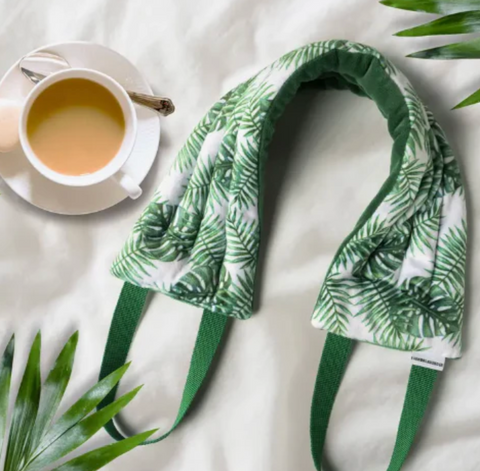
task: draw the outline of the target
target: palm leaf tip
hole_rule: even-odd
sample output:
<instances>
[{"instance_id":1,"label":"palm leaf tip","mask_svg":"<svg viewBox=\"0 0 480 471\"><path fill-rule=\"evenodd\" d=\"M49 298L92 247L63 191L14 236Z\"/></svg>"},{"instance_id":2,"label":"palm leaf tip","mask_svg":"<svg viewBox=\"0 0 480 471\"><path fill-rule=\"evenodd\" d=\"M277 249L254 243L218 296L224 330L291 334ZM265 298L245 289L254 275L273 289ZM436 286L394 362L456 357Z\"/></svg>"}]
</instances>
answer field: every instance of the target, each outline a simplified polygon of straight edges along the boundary
<instances>
[{"instance_id":1,"label":"palm leaf tip","mask_svg":"<svg viewBox=\"0 0 480 471\"><path fill-rule=\"evenodd\" d=\"M480 7L478 0L382 0L380 3L387 6L404 10L430 13L437 14L450 14L474 10L478 10Z\"/></svg>"},{"instance_id":2,"label":"palm leaf tip","mask_svg":"<svg viewBox=\"0 0 480 471\"><path fill-rule=\"evenodd\" d=\"M15 335L12 335L5 349L1 362L2 366L5 365L10 365L10 368L13 363L14 352L15 344Z\"/></svg>"},{"instance_id":3,"label":"palm leaf tip","mask_svg":"<svg viewBox=\"0 0 480 471\"><path fill-rule=\"evenodd\" d=\"M33 436L33 430L39 406L41 385L40 366L41 340L41 334L38 332L32 344L15 403L9 435L6 454L5 469L15 471L22 465L25 459L24 453L31 449L31 444Z\"/></svg>"},{"instance_id":4,"label":"palm leaf tip","mask_svg":"<svg viewBox=\"0 0 480 471\"><path fill-rule=\"evenodd\" d=\"M0 366L0 450L1 452L6 429L10 390L12 369L14 354L14 346L15 342L14 336L12 336L3 354Z\"/></svg>"},{"instance_id":5,"label":"palm leaf tip","mask_svg":"<svg viewBox=\"0 0 480 471\"><path fill-rule=\"evenodd\" d=\"M42 387L38 411L32 435L31 445L27 453L32 453L39 444L43 436L50 425L64 395L71 376L79 336L77 330L69 339L64 346L57 358L53 367L48 375L46 380Z\"/></svg>"},{"instance_id":6,"label":"palm leaf tip","mask_svg":"<svg viewBox=\"0 0 480 471\"><path fill-rule=\"evenodd\" d=\"M41 381L40 365L41 347L41 335L39 331L32 344L20 384L15 402L6 449L4 471L39 471L51 466L54 462L70 453L90 438L118 413L133 399L143 386L139 386L97 412L89 414L98 404L116 385L128 368L128 364L122 366L95 385L56 421L53 420L70 378L79 336L78 332L74 333L66 343L58 356L43 385ZM65 471L94 471L104 466L114 459L141 444L158 430L150 430L109 446L100 448L74 459L55 469ZM14 354L14 336L12 336L0 361L0 450L5 432L11 376Z\"/></svg>"},{"instance_id":7,"label":"palm leaf tip","mask_svg":"<svg viewBox=\"0 0 480 471\"><path fill-rule=\"evenodd\" d=\"M408 57L427 59L443 60L462 59L480 59L480 38L476 38L472 40L450 44L421 51L411 54Z\"/></svg>"},{"instance_id":8,"label":"palm leaf tip","mask_svg":"<svg viewBox=\"0 0 480 471\"><path fill-rule=\"evenodd\" d=\"M72 452L86 442L133 400L141 388L140 386L127 393L109 405L88 416L76 424L68 430L58 439L42 444L38 453L31 462L29 467L29 471L39 471L52 464Z\"/></svg>"},{"instance_id":9,"label":"palm leaf tip","mask_svg":"<svg viewBox=\"0 0 480 471\"><path fill-rule=\"evenodd\" d=\"M478 90L458 104L452 109L454 110L459 109L476 104L480 102L480 90Z\"/></svg>"},{"instance_id":10,"label":"palm leaf tip","mask_svg":"<svg viewBox=\"0 0 480 471\"><path fill-rule=\"evenodd\" d=\"M143 443L152 435L159 430L158 429L154 429L136 435L113 444L94 450L71 460L61 466L54 469L53 471L95 471L103 467L113 460Z\"/></svg>"},{"instance_id":11,"label":"palm leaf tip","mask_svg":"<svg viewBox=\"0 0 480 471\"><path fill-rule=\"evenodd\" d=\"M461 34L466 34L480 31L480 11L467 11L445 16L433 21L411 28L399 32L394 35L398 36L411 37Z\"/></svg>"}]
</instances>

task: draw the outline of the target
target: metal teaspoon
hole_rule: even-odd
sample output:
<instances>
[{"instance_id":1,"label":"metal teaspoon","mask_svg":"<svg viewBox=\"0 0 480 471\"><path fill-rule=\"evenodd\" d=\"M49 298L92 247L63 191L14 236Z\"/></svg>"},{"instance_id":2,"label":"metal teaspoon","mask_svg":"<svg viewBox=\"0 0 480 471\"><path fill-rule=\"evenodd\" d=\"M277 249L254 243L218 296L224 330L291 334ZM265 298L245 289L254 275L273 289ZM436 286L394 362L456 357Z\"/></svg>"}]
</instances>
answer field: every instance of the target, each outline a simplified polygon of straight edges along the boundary
<instances>
[{"instance_id":1,"label":"metal teaspoon","mask_svg":"<svg viewBox=\"0 0 480 471\"><path fill-rule=\"evenodd\" d=\"M134 92L127 90L125 90L132 101L156 111L164 116L167 116L171 114L175 111L175 107L173 103L169 98L161 97ZM23 58L19 66L21 71L30 81L36 85L46 77L46 75L33 71L21 65L23 60ZM62 61L70 67L67 61L63 58L54 54L46 53L49 57ZM32 56L26 56L24 59L30 58Z\"/></svg>"}]
</instances>

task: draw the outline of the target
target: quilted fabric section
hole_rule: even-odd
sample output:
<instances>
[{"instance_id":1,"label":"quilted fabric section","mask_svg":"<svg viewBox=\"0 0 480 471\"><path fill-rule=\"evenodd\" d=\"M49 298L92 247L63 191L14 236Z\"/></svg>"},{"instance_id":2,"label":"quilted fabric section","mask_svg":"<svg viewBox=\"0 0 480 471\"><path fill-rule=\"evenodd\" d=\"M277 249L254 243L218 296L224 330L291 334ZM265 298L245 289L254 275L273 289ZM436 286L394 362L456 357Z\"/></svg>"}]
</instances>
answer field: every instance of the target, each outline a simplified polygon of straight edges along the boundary
<instances>
[{"instance_id":1,"label":"quilted fabric section","mask_svg":"<svg viewBox=\"0 0 480 471\"><path fill-rule=\"evenodd\" d=\"M127 242L112 267L113 274L128 282L164 293L175 298L224 315L247 319L252 313L256 267L260 238L263 165L276 120L301 86L308 83L325 88L347 88L374 100L387 120L394 143L391 158L391 174L335 257L320 293L312 319L314 326L348 337L402 350L434 350L448 357L459 357L463 304L466 231L463 187L456 162L442 132L403 75L387 60L372 48L347 41L328 41L311 44L287 54L246 82L241 84L216 103L196 127L179 153L171 170L135 226Z\"/></svg>"}]
</instances>

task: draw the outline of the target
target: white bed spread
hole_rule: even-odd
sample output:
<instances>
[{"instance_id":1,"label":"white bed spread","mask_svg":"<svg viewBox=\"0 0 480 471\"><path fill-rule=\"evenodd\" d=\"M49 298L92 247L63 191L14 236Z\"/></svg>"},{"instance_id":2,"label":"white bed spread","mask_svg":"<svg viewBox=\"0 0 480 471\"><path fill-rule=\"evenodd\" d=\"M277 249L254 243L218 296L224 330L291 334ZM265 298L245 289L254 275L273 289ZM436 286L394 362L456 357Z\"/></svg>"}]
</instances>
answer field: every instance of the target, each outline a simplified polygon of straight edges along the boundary
<instances>
[{"instance_id":1,"label":"white bed spread","mask_svg":"<svg viewBox=\"0 0 480 471\"><path fill-rule=\"evenodd\" d=\"M0 0L0 73L4 73L17 58L40 45L73 39L102 43L124 54L145 73L155 90L174 99L178 112L162 121L162 139L158 159L144 186L144 197L96 215L71 218L51 215L31 207L0 182L0 348L14 331L17 335L17 368L25 362L28 347L38 329L42 329L45 370L70 334L79 328L81 337L67 403L96 380L108 329L122 283L111 276L108 267L195 123L219 96L287 51L312 41L340 38L363 42L379 49L404 71L446 131L460 161L468 186L470 235L464 359L449 363L438 385L418 441L404 469L428 471L447 470L473 471L480 469L480 311L480 262L479 207L480 187L475 176L480 174L480 106L454 112L449 109L478 86L480 61L433 62L405 59L407 53L443 42L439 39L408 39L391 37L395 31L421 22L426 17L383 7L375 0L143 0L84 0L70 3L63 0ZM325 334L310 327L310 314L332 255L387 176L391 143L386 124L373 103L344 92L304 92L294 100L279 123L268 163L264 248L258 311L249 321L235 321L222 358L207 393L192 416L165 442L133 451L104 468L119 471L269 471L314 470L309 446L309 405ZM332 468L339 471L387 469L409 373L410 355L361 344L355 351L336 404L325 450ZM123 415L134 430L169 426L175 417L201 313L196 309L157 294L140 327L130 357L134 361L121 390L145 383L145 387ZM80 452L111 441L103 430ZM13 382L18 387L19 368Z\"/></svg>"}]
</instances>

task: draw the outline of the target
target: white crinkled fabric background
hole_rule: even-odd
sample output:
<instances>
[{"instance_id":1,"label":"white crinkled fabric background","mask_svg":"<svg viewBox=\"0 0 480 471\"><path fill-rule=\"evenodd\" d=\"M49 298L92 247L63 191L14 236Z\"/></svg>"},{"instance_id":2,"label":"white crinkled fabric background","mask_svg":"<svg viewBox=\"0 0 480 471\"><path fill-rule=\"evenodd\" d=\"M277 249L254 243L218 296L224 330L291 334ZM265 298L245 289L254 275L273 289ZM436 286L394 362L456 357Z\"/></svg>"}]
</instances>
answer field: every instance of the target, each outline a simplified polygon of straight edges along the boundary
<instances>
[{"instance_id":1,"label":"white crinkled fabric background","mask_svg":"<svg viewBox=\"0 0 480 471\"><path fill-rule=\"evenodd\" d=\"M454 112L448 110L478 86L479 61L431 62L406 59L405 54L442 43L442 39L408 39L391 37L395 31L427 20L427 16L389 9L372 0L261 0L184 0L170 1L84 0L75 3L58 0L0 0L1 74L22 55L43 44L72 40L86 40L104 44L124 54L144 72L157 93L173 98L178 112L162 121L162 138L158 159L144 184L144 197L96 215L72 218L51 215L27 205L0 182L0 347L15 330L17 337L17 367L13 386L18 387L20 369L37 329L43 330L43 367L47 370L66 338L77 328L81 334L74 373L64 407L96 380L112 314L122 283L109 274L109 266L194 125L221 95L288 51L312 41L340 38L367 43L387 56L405 73L446 132L463 168L468 194L470 236L464 359L447 364L436 389L426 421L404 470L478 470L480 465L480 374L480 347L475 332L480 336L478 259L480 252L478 233L480 189L474 177L480 173L480 106ZM107 466L105 470L222 471L314 470L309 443L309 406L325 334L311 327L310 316L330 260L388 174L391 143L385 121L373 103L349 93L304 91L293 101L278 124L267 168L263 247L257 312L249 321L235 321L223 355L208 390L193 414L170 438L160 444L137 449ZM411 364L408 354L360 344L354 352L334 410L325 452L334 470L380 470L388 467ZM139 329L130 357L134 361L121 390L145 383L144 389L123 415L134 430L169 426L175 418L201 314L200 310L156 294ZM111 442L102 431L77 453Z\"/></svg>"}]
</instances>

